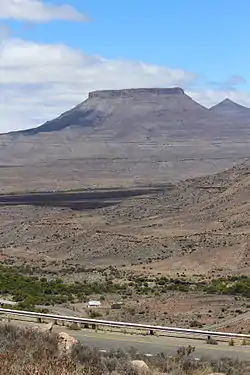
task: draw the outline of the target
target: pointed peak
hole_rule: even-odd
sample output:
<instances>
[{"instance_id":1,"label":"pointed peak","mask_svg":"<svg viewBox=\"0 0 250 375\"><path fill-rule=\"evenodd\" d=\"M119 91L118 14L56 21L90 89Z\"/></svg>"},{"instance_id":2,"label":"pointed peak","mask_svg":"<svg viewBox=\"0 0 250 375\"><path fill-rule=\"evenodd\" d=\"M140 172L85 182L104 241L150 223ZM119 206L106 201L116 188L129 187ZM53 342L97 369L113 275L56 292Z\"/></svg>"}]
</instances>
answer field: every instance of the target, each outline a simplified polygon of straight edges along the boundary
<instances>
[{"instance_id":1,"label":"pointed peak","mask_svg":"<svg viewBox=\"0 0 250 375\"><path fill-rule=\"evenodd\" d=\"M231 113L238 114L243 114L250 113L250 108L244 106L235 102L228 98L225 98L225 99L217 104L210 108L210 111L224 113L233 114Z\"/></svg>"},{"instance_id":2,"label":"pointed peak","mask_svg":"<svg viewBox=\"0 0 250 375\"><path fill-rule=\"evenodd\" d=\"M243 106L235 102L228 98L225 98L223 101L218 104L219 105L235 105L233 106L243 107Z\"/></svg>"},{"instance_id":3,"label":"pointed peak","mask_svg":"<svg viewBox=\"0 0 250 375\"><path fill-rule=\"evenodd\" d=\"M235 106L239 106L240 107L241 105L233 101L227 97L228 98L223 99L221 102L217 103L214 107L225 106L225 105L230 106L228 105L233 106L231 105Z\"/></svg>"},{"instance_id":4,"label":"pointed peak","mask_svg":"<svg viewBox=\"0 0 250 375\"><path fill-rule=\"evenodd\" d=\"M228 97L223 100L221 103L234 103L235 105L236 103L230 99ZM220 103L219 103L220 104Z\"/></svg>"}]
</instances>

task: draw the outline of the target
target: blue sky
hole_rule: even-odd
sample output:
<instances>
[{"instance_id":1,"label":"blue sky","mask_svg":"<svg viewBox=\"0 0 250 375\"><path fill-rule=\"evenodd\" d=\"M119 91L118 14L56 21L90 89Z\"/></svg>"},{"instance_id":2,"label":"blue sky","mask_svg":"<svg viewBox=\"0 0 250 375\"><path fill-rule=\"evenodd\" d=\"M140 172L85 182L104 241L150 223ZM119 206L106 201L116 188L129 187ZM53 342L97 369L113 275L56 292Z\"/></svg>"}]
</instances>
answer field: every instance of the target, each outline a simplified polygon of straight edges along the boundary
<instances>
[{"instance_id":1,"label":"blue sky","mask_svg":"<svg viewBox=\"0 0 250 375\"><path fill-rule=\"evenodd\" d=\"M101 55L111 59L122 58L134 60L142 60L149 63L166 65L174 68L178 67L193 71L210 80L225 80L232 75L240 75L250 80L250 21L250 2L246 0L204 0L177 0L173 1L161 0L67 0L68 4L85 13L91 18L91 22L86 24L70 22L66 23L54 22L35 26L30 29L28 27L20 32L20 23L10 22L20 36L40 42L56 43L63 42L71 46L83 49L86 53ZM54 4L62 4L60 0L53 0Z\"/></svg>"},{"instance_id":2,"label":"blue sky","mask_svg":"<svg viewBox=\"0 0 250 375\"><path fill-rule=\"evenodd\" d=\"M88 90L102 88L122 88L126 84L138 86L181 85L197 100L203 104L209 106L228 96L234 100L250 106L250 47L250 2L246 0L174 0L64 0L51 0L50 3L40 0L19 0L20 9L15 4L15 0L2 0L5 9L0 11L0 39L2 30L2 61L0 56L0 68L6 69L8 64L13 68L14 52L22 54L23 64L20 70L20 76L27 76L28 69L37 77L35 66L40 71L48 67L49 61L45 61L45 53L51 53L59 70L67 57L72 65L72 71L76 68L82 89L76 88L74 93L74 84L76 77L71 81L61 82L58 75L56 82L52 79L46 81L25 79L7 82L7 79L0 81L6 91L0 100L9 100L11 96L11 85L22 94L25 86L26 104L36 108L36 113L29 120L25 115L18 126L25 126L25 120L30 125L43 120L57 114L85 96ZM46 98L46 89L51 86L56 98L50 98L50 104L40 97L41 91L45 90L44 94ZM12 126L13 118L5 113L7 127ZM3 32L5 26L11 29L8 38ZM58 98L56 93L59 88L66 93ZM23 115L24 97L18 110ZM113 70L115 74L108 79L107 73ZM30 61L34 58L34 68L30 68ZM67 10L61 8L61 4L67 4ZM104 67L102 59L107 60ZM26 75L23 69L26 63ZM67 101L67 89L70 94ZM40 98L34 98L37 92ZM28 100L29 91L32 99Z\"/></svg>"}]
</instances>

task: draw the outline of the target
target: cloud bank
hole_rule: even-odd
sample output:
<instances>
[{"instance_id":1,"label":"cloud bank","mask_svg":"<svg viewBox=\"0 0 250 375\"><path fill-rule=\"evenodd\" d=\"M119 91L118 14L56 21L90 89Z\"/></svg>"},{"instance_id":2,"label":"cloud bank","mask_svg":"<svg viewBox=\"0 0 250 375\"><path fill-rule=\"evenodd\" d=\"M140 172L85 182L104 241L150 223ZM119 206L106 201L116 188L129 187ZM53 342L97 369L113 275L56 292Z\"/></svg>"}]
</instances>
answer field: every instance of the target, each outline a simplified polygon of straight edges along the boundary
<instances>
[{"instance_id":1,"label":"cloud bank","mask_svg":"<svg viewBox=\"0 0 250 375\"><path fill-rule=\"evenodd\" d=\"M44 2L40 0L1 0L0 9L0 19L12 19L16 20L33 22L42 23L49 22L55 20L73 21L86 22L89 20L87 16L74 8L66 4L60 5L54 5L48 2Z\"/></svg>"},{"instance_id":2,"label":"cloud bank","mask_svg":"<svg viewBox=\"0 0 250 375\"><path fill-rule=\"evenodd\" d=\"M0 132L35 126L58 115L86 98L89 91L100 89L114 89L140 87L157 87L180 86L185 87L196 78L195 74L179 69L171 69L167 67L147 64L141 62L125 60L110 60L100 57L87 55L80 51L61 44L52 45L48 44L40 44L19 39L8 39L4 44L0 61L0 98L1 104L0 111L1 121Z\"/></svg>"}]
</instances>

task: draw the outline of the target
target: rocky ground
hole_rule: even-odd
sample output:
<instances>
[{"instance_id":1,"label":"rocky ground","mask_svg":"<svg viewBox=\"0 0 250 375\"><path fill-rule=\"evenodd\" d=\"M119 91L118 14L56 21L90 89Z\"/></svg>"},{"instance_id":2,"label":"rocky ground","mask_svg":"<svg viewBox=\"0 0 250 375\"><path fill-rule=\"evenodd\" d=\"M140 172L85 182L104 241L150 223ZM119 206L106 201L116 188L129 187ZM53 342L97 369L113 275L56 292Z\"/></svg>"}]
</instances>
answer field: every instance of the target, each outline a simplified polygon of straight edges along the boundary
<instances>
[{"instance_id":1,"label":"rocky ground","mask_svg":"<svg viewBox=\"0 0 250 375\"><path fill-rule=\"evenodd\" d=\"M249 231L249 193L250 171L249 163L245 164L216 175L181 182L173 189L149 195L125 199L119 204L93 210L77 211L67 208L23 206L9 207L2 207L0 213L1 251L1 259L5 264L28 265L35 266L40 274L63 276L67 280L82 280L88 278L102 280L104 270L111 266L120 271L119 282L126 279L130 273L134 275L185 277L192 280L209 280L231 274L250 274ZM164 295L146 296L142 301L140 296L127 297L124 309L116 312L106 308L101 312L101 316L134 321L142 321L189 326L194 321L209 326L248 312L249 304L246 298L223 296L208 296L201 293L183 293L175 291ZM121 296L106 296L108 305L113 299L118 300ZM78 305L79 313L84 314L84 310ZM240 322L236 324L237 330L242 328ZM248 325L244 322L244 330L249 330ZM72 307L65 306L68 312Z\"/></svg>"},{"instance_id":2,"label":"rocky ground","mask_svg":"<svg viewBox=\"0 0 250 375\"><path fill-rule=\"evenodd\" d=\"M56 261L98 266L116 265L134 267L139 270L141 265L145 266L144 270L153 270L165 273L185 272L190 275L201 274L218 274L230 272L238 272L248 274L250 270L249 247L250 232L248 227L250 222L249 209L249 194L250 172L249 165L245 164L217 175L190 180L177 184L175 188L154 194L125 199L120 204L93 210L76 211L68 208L38 207L31 206L2 207L0 214L1 248L2 257L24 258L28 262L39 261L45 263Z\"/></svg>"}]
</instances>

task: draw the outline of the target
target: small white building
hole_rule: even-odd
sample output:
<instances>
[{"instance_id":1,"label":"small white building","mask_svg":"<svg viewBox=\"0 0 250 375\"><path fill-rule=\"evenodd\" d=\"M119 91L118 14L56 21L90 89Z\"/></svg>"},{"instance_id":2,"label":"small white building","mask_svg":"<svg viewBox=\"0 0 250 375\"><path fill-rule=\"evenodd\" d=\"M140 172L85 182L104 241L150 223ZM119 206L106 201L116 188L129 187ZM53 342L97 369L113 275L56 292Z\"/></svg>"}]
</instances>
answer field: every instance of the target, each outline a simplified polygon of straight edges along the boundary
<instances>
[{"instance_id":1,"label":"small white building","mask_svg":"<svg viewBox=\"0 0 250 375\"><path fill-rule=\"evenodd\" d=\"M101 306L101 302L99 301L92 300L88 302L87 307L90 308L100 308Z\"/></svg>"},{"instance_id":2,"label":"small white building","mask_svg":"<svg viewBox=\"0 0 250 375\"><path fill-rule=\"evenodd\" d=\"M1 307L5 305L13 306L17 305L17 302L9 300L0 299L0 305Z\"/></svg>"}]
</instances>

